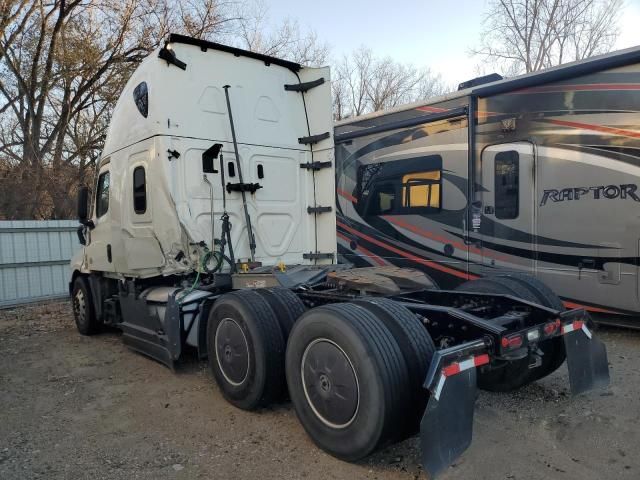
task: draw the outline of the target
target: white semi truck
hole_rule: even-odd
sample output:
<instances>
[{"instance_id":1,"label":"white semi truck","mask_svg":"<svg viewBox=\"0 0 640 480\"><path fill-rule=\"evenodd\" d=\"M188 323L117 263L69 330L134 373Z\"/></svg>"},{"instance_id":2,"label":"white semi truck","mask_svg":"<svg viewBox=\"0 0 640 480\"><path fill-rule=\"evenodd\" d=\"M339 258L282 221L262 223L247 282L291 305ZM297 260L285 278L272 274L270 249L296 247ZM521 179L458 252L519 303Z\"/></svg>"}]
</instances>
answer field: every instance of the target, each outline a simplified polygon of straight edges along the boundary
<instances>
[{"instance_id":1,"label":"white semi truck","mask_svg":"<svg viewBox=\"0 0 640 480\"><path fill-rule=\"evenodd\" d=\"M208 360L214 377L226 399L241 409L252 410L289 397L304 428L320 447L339 458L353 461L420 430L424 467L434 476L464 452L470 442L477 386L492 390L511 390L550 374L567 360L572 392L578 393L609 383L605 346L593 335L588 314L581 309L565 311L557 296L537 280L518 274L474 281L461 291L439 290L424 272L392 266L360 268L336 264L335 174L329 69L308 68L286 61L180 35L169 35L166 44L142 63L129 80L114 111L90 200L87 188L80 190L78 205L80 250L72 261L70 291L78 331L89 336L107 325L121 330L125 344L171 367L189 350ZM517 296L496 293L496 285L508 286Z\"/></svg>"}]
</instances>

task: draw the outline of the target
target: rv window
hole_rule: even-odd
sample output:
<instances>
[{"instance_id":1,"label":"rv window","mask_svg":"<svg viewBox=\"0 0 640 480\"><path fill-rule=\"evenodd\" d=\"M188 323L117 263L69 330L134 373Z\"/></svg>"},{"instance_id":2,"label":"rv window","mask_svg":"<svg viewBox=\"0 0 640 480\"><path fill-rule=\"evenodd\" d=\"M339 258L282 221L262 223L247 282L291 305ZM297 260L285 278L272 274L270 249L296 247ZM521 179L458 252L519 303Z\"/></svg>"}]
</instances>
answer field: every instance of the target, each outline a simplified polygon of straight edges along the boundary
<instances>
[{"instance_id":1,"label":"rv window","mask_svg":"<svg viewBox=\"0 0 640 480\"><path fill-rule=\"evenodd\" d=\"M440 209L440 190L441 174L440 170L433 170L431 171L417 172L404 175L402 179L402 208L431 208Z\"/></svg>"},{"instance_id":2,"label":"rv window","mask_svg":"<svg viewBox=\"0 0 640 480\"><path fill-rule=\"evenodd\" d=\"M374 188L368 204L366 214L369 215L383 215L395 213L396 207L396 189L394 185L389 183L376 185Z\"/></svg>"},{"instance_id":3,"label":"rv window","mask_svg":"<svg viewBox=\"0 0 640 480\"><path fill-rule=\"evenodd\" d=\"M495 216L499 219L514 219L518 217L519 213L519 156L517 151L506 151L495 154L495 174L494 178L495 202Z\"/></svg>"},{"instance_id":4,"label":"rv window","mask_svg":"<svg viewBox=\"0 0 640 480\"><path fill-rule=\"evenodd\" d=\"M133 93L134 100L138 110L146 118L148 115L148 88L146 82L142 82L136 86Z\"/></svg>"},{"instance_id":5,"label":"rv window","mask_svg":"<svg viewBox=\"0 0 640 480\"><path fill-rule=\"evenodd\" d=\"M108 211L109 205L109 197L110 175L109 171L106 171L99 175L96 196L96 217L98 218L104 215Z\"/></svg>"},{"instance_id":6,"label":"rv window","mask_svg":"<svg viewBox=\"0 0 640 480\"><path fill-rule=\"evenodd\" d=\"M146 176L144 167L140 166L134 169L133 174L133 203L135 214L144 214L146 211Z\"/></svg>"}]
</instances>

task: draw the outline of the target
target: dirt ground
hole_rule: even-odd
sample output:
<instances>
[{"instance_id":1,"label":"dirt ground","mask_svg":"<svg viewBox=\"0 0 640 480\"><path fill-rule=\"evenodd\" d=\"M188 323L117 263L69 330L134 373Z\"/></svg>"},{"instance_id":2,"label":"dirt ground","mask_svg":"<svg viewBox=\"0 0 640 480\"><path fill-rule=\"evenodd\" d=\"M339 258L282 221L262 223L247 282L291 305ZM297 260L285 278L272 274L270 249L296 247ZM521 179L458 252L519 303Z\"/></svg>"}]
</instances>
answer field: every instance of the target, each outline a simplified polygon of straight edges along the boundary
<instances>
[{"instance_id":1,"label":"dirt ground","mask_svg":"<svg viewBox=\"0 0 640 480\"><path fill-rule=\"evenodd\" d=\"M68 303L55 303L0 311L0 479L233 479L270 478L313 479L339 478L404 479L426 478L421 469L417 437L382 451L355 465L336 460L315 447L302 429L289 403L256 413L243 412L226 403L210 377L206 364L191 358L175 372L125 348L116 332L85 338L76 333ZM573 399L569 392L566 368L513 394L481 393L476 409L474 441L462 458L439 478L446 479L640 479L640 332L603 328L598 332L608 346L612 383L608 391L591 393Z\"/></svg>"}]
</instances>

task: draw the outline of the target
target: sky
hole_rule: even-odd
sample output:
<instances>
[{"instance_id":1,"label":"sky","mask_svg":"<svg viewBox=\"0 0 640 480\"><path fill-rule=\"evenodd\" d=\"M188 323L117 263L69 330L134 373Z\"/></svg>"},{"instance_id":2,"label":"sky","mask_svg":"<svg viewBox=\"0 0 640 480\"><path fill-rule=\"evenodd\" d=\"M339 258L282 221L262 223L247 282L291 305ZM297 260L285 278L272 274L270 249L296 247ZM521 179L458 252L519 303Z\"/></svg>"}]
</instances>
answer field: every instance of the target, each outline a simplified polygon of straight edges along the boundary
<instances>
[{"instance_id":1,"label":"sky","mask_svg":"<svg viewBox=\"0 0 640 480\"><path fill-rule=\"evenodd\" d=\"M477 76L478 59L470 56L469 51L479 40L487 0L323 0L302 2L298 0L268 0L270 21L277 23L285 18L297 19L301 27L315 30L321 40L328 42L334 57L339 57L363 45L369 47L379 56L390 56L398 61L409 62L421 67L428 66L435 73L440 73L447 84L454 85ZM626 7L621 19L621 34L616 45L616 50L640 44L640 0L626 0Z\"/></svg>"}]
</instances>

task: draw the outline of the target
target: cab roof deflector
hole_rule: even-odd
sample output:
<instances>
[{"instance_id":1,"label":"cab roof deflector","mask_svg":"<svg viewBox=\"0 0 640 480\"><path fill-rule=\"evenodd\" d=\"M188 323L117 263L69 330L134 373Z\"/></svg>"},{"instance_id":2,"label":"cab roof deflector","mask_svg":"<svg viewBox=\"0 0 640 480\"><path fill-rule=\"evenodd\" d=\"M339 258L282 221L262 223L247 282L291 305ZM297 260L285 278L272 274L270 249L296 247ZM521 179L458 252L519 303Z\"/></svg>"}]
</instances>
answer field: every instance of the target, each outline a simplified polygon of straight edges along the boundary
<instances>
[{"instance_id":1,"label":"cab roof deflector","mask_svg":"<svg viewBox=\"0 0 640 480\"><path fill-rule=\"evenodd\" d=\"M264 62L267 66L272 64L284 67L294 72L299 72L302 68L300 64L262 54L233 47L209 41L173 33L169 35L166 43L180 43L199 47L205 52L209 49L213 49L230 53L236 56L242 56L259 60Z\"/></svg>"}]
</instances>

